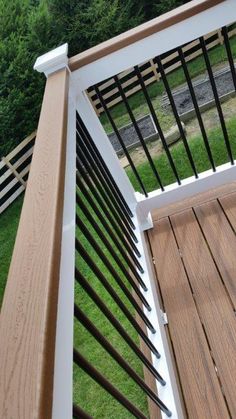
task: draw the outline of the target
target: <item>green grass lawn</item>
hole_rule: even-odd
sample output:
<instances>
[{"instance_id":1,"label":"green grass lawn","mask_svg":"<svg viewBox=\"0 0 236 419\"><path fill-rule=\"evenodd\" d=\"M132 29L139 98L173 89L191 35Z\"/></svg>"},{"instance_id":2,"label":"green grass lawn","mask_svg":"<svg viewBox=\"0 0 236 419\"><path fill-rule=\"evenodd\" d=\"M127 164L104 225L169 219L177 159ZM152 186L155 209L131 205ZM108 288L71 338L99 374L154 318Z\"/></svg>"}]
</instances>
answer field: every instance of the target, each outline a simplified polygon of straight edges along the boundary
<instances>
[{"instance_id":1,"label":"green grass lawn","mask_svg":"<svg viewBox=\"0 0 236 419\"><path fill-rule=\"evenodd\" d=\"M12 253L19 221L21 209L22 207L23 197L19 197L4 213L0 215L0 259L1 263L0 276L0 308L2 301L7 277Z\"/></svg>"},{"instance_id":2,"label":"green grass lawn","mask_svg":"<svg viewBox=\"0 0 236 419\"><path fill-rule=\"evenodd\" d=\"M165 88L161 80L152 84L147 87L148 93L152 100L154 108L155 109L164 132L170 128L173 124L174 120L171 112L167 112L161 106L160 96L165 92ZM128 98L129 103L133 111L136 118L139 118L146 114L150 113L149 109L146 103L143 93L140 91ZM119 103L110 109L111 114L118 128L119 128L131 122L128 115L124 103ZM209 51L209 56L212 67L222 64L228 65L227 56L224 45L218 45ZM192 79L202 74L206 73L206 68L204 58L199 56L187 64L190 75ZM178 87L187 82L181 67L168 74L168 81L171 88L173 89ZM113 131L105 114L103 113L100 118L100 120L107 133ZM230 39L230 43L233 57L236 57L236 35Z\"/></svg>"},{"instance_id":3,"label":"green grass lawn","mask_svg":"<svg viewBox=\"0 0 236 419\"><path fill-rule=\"evenodd\" d=\"M215 129L209 130L208 135L210 145L214 161L216 166L226 163L228 161L228 157L221 127L217 126ZM203 140L201 135L196 135L188 141L190 148L198 173L202 172L211 168L205 148ZM172 156L181 180L193 175L183 143L180 141L170 148ZM174 183L175 179L166 156L164 152L153 160L164 185L168 185ZM156 189L159 187L148 162L138 165L138 171L148 192ZM226 123L228 133L234 158L236 158L236 118L234 117L229 120ZM142 192L130 167L127 167L126 171L135 189L136 190Z\"/></svg>"}]
</instances>

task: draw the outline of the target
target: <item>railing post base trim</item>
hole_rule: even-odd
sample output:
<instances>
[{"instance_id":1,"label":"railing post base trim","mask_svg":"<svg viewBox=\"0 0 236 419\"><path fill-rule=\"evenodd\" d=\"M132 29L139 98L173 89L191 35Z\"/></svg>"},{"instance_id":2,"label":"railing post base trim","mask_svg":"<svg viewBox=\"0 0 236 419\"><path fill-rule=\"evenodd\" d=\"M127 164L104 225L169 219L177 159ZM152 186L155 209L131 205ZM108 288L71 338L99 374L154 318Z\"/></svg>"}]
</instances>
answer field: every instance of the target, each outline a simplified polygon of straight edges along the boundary
<instances>
[{"instance_id":1,"label":"railing post base trim","mask_svg":"<svg viewBox=\"0 0 236 419\"><path fill-rule=\"evenodd\" d=\"M141 230L142 231L146 231L153 228L153 222L151 214L151 212L142 212L142 208L139 204L139 202L142 202L144 198L145 199L144 195L138 192L136 192L135 195L137 200L137 204L135 209L134 209L138 218L139 223L139 227Z\"/></svg>"}]
</instances>

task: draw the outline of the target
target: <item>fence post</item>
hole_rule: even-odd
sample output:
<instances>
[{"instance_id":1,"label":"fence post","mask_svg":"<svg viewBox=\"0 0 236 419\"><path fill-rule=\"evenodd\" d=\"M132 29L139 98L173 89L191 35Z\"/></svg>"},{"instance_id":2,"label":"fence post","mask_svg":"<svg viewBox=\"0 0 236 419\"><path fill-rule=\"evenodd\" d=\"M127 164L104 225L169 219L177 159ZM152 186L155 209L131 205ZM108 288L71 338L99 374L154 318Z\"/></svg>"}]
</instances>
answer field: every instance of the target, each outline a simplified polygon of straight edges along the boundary
<instances>
[{"instance_id":1,"label":"fence post","mask_svg":"<svg viewBox=\"0 0 236 419\"><path fill-rule=\"evenodd\" d=\"M160 80L160 76L157 70L157 67L152 58L150 61L150 66L153 72L153 74L155 77L158 82Z\"/></svg>"},{"instance_id":2,"label":"fence post","mask_svg":"<svg viewBox=\"0 0 236 419\"><path fill-rule=\"evenodd\" d=\"M220 28L217 32L220 45L223 45L224 41L224 39L221 32L221 30Z\"/></svg>"}]
</instances>

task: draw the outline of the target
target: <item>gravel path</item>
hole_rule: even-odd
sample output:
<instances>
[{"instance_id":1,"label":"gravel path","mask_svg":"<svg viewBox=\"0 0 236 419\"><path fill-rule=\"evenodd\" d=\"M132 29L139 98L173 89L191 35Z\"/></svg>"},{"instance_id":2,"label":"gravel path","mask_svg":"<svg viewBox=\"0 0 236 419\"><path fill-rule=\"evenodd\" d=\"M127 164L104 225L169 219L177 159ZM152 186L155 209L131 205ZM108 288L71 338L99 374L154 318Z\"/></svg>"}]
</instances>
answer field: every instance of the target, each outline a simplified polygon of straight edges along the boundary
<instances>
[{"instance_id":1,"label":"gravel path","mask_svg":"<svg viewBox=\"0 0 236 419\"><path fill-rule=\"evenodd\" d=\"M234 86L231 73L229 68L225 68L213 74L214 76L219 96L222 96L233 91L234 91ZM199 106L206 104L214 99L212 88L208 77L206 77L193 83L195 92ZM173 94L175 102L179 115L181 115L193 109L193 105L190 93L188 87L185 86L172 92ZM132 123L119 129L122 138L125 144L128 148L139 144L139 139ZM156 131L150 115L146 115L138 120L138 124L144 139L156 133ZM116 152L119 153L123 150L114 132L108 135L108 136ZM169 110L170 106L167 96L165 95L162 99L162 106Z\"/></svg>"},{"instance_id":2,"label":"gravel path","mask_svg":"<svg viewBox=\"0 0 236 419\"><path fill-rule=\"evenodd\" d=\"M219 71L214 74L214 78L216 83L218 94L220 97L235 90L230 69L229 68L225 68ZM214 97L211 85L208 77L206 76L205 78L195 83L193 83L196 96L199 106L200 106L215 99ZM193 104L190 93L188 87L184 87L173 92L174 99L179 115L181 115L193 109ZM170 106L167 96L165 96L162 101L163 106Z\"/></svg>"},{"instance_id":3,"label":"gravel path","mask_svg":"<svg viewBox=\"0 0 236 419\"><path fill-rule=\"evenodd\" d=\"M135 129L132 123L130 124L125 126L119 129L119 132L126 146L129 147L139 142L139 138L138 137ZM138 120L137 122L140 130L144 139L156 133L152 120L150 116L151 115L146 115ZM116 152L119 153L122 149L122 148L119 141L116 136L114 132L108 135L108 136Z\"/></svg>"}]
</instances>

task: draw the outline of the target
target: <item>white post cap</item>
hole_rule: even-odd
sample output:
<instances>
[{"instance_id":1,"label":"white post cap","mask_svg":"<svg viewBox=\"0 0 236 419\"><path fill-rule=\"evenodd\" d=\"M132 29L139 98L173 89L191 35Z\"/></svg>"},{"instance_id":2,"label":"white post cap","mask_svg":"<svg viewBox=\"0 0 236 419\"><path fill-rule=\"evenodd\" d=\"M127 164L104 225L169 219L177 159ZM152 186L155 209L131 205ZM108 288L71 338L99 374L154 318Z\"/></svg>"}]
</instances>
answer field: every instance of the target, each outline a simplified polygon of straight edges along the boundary
<instances>
[{"instance_id":1,"label":"white post cap","mask_svg":"<svg viewBox=\"0 0 236 419\"><path fill-rule=\"evenodd\" d=\"M68 44L66 43L54 49L55 50L50 51L43 55L38 57L34 65L34 69L38 71L39 72L43 72L47 76L52 73L68 66Z\"/></svg>"}]
</instances>

